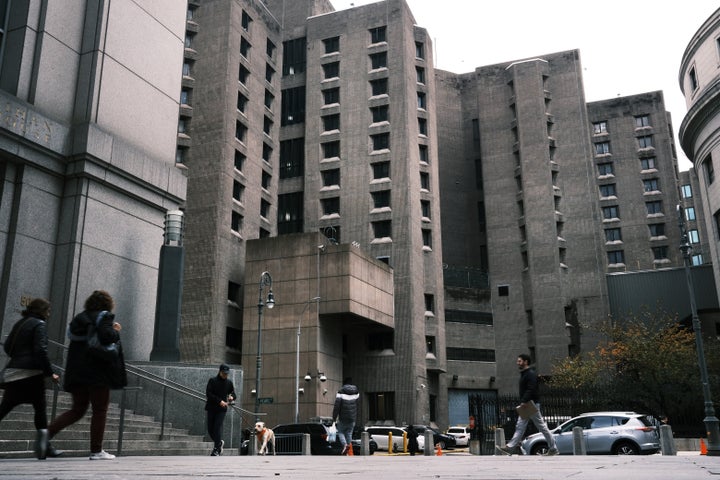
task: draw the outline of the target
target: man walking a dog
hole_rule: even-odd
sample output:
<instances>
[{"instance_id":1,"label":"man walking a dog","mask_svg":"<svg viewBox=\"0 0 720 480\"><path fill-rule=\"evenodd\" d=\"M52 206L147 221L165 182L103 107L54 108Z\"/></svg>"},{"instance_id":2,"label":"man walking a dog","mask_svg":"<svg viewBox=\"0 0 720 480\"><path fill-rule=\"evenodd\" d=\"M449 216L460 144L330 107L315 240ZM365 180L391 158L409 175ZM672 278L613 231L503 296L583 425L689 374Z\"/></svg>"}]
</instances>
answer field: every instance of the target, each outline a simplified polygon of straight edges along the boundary
<instances>
[{"instance_id":1,"label":"man walking a dog","mask_svg":"<svg viewBox=\"0 0 720 480\"><path fill-rule=\"evenodd\" d=\"M337 435L343 447L341 455L353 455L352 444L352 435L358 414L359 406L359 391L350 378L346 378L343 382L343 386L336 396L332 416L334 421L336 421Z\"/></svg>"},{"instance_id":2,"label":"man walking a dog","mask_svg":"<svg viewBox=\"0 0 720 480\"><path fill-rule=\"evenodd\" d=\"M228 379L228 374L230 370L229 366L225 364L221 364L217 375L209 379L206 389L206 402L205 409L207 412L207 425L208 433L214 443L214 447L211 456L218 456L222 454L224 442L221 437L222 435L223 423L227 412L228 406L236 397L232 381Z\"/></svg>"}]
</instances>

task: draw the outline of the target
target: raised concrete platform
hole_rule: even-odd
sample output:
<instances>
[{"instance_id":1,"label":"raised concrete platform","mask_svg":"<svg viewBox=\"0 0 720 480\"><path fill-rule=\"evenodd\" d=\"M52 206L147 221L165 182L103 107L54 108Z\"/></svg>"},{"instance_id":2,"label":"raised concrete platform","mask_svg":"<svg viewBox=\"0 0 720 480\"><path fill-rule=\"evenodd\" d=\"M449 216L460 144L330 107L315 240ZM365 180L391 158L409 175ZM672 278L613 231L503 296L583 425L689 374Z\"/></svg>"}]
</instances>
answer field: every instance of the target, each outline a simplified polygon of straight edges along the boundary
<instances>
[{"instance_id":1,"label":"raised concrete platform","mask_svg":"<svg viewBox=\"0 0 720 480\"><path fill-rule=\"evenodd\" d=\"M401 456L378 455L363 457L285 456L248 457L244 456L121 457L108 461L91 461L86 458L60 458L44 460L0 460L0 479L56 479L60 480L81 479L172 479L211 478L215 480L251 478L286 478L293 479L338 477L345 479L411 478L426 479L447 478L485 480L555 480L559 479L606 480L624 479L641 480L696 480L720 478L720 457L706 457L694 452L673 456L567 456L547 457L525 456L472 456L468 454L446 454L442 456Z\"/></svg>"}]
</instances>

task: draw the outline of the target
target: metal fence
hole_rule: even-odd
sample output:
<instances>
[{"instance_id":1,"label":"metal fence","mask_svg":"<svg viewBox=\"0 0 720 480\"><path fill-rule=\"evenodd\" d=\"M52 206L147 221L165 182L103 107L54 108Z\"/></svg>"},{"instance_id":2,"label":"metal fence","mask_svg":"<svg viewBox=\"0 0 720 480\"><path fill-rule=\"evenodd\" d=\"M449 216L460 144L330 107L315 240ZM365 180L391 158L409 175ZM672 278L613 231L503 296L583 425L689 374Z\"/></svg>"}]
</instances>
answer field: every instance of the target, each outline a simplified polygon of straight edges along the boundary
<instances>
[{"instance_id":1,"label":"metal fence","mask_svg":"<svg viewBox=\"0 0 720 480\"><path fill-rule=\"evenodd\" d=\"M295 434L275 434L275 447L277 450L277 455L303 455L303 448L304 434L300 433Z\"/></svg>"},{"instance_id":2,"label":"metal fence","mask_svg":"<svg viewBox=\"0 0 720 480\"><path fill-rule=\"evenodd\" d=\"M541 390L541 412L551 430L565 421L582 413L597 411L632 411L650 415L657 419L667 414L675 438L705 438L704 411L702 400L694 398L694 402L687 402L685 398L678 402L678 408L668 412L657 412L650 409L640 400L620 394L600 390L581 393L573 391L545 388ZM494 431L500 427L504 430L506 441L512 437L517 419L515 408L519 403L518 397L513 395L500 396L488 391L469 395L469 415L473 417L475 423L472 438L480 441L480 455L494 455ZM538 432L531 421L525 435L529 435Z\"/></svg>"}]
</instances>

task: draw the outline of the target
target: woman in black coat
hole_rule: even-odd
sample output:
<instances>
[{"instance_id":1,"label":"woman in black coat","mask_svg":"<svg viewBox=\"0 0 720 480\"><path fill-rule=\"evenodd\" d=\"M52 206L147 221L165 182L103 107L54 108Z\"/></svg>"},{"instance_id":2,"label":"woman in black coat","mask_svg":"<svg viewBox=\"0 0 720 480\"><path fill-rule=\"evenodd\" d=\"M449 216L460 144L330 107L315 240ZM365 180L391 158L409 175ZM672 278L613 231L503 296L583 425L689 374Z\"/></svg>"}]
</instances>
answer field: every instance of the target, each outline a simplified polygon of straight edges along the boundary
<instances>
[{"instance_id":1,"label":"woman in black coat","mask_svg":"<svg viewBox=\"0 0 720 480\"><path fill-rule=\"evenodd\" d=\"M48 428L50 438L54 437L58 432L82 418L85 414L89 405L93 405L90 429L90 460L112 459L116 457L104 451L102 447L110 395L110 389L119 389L127 384L124 360L122 354L122 350L119 345L121 325L113 320L114 301L106 291L96 290L85 302L85 310L74 317L69 327L68 334L70 339L65 374L64 389L71 393L73 402L71 409L65 412L55 419ZM89 356L88 339L93 330L94 324L98 339L102 345L117 344L118 355L112 361L102 361Z\"/></svg>"},{"instance_id":2,"label":"woman in black coat","mask_svg":"<svg viewBox=\"0 0 720 480\"><path fill-rule=\"evenodd\" d=\"M16 406L25 403L32 404L34 409L34 425L38 432L35 447L37 459L46 459L47 429L45 377L51 377L55 383L60 378L54 372L48 356L46 322L50 313L50 303L44 299L38 298L31 301L22 313L22 317L13 327L4 344L4 349L10 360L7 365L5 390L0 408L0 421Z\"/></svg>"}]
</instances>

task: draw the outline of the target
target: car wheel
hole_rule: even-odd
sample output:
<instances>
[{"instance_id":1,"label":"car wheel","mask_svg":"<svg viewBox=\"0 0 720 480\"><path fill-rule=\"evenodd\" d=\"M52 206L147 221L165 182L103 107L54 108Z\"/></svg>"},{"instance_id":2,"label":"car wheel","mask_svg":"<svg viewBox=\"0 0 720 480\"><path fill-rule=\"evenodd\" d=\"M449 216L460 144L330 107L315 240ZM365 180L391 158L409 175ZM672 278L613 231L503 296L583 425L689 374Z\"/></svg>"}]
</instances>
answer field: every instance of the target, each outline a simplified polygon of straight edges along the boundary
<instances>
[{"instance_id":1,"label":"car wheel","mask_svg":"<svg viewBox=\"0 0 720 480\"><path fill-rule=\"evenodd\" d=\"M635 455L639 454L639 450L638 446L630 442L624 441L616 444L613 448L612 453L616 455Z\"/></svg>"},{"instance_id":2,"label":"car wheel","mask_svg":"<svg viewBox=\"0 0 720 480\"><path fill-rule=\"evenodd\" d=\"M548 445L544 443L540 442L531 447L531 452L530 450L531 455L545 455L548 451Z\"/></svg>"},{"instance_id":3,"label":"car wheel","mask_svg":"<svg viewBox=\"0 0 720 480\"><path fill-rule=\"evenodd\" d=\"M447 447L446 446L445 442L441 440L441 441L438 442L439 445L442 450L443 450Z\"/></svg>"}]
</instances>

